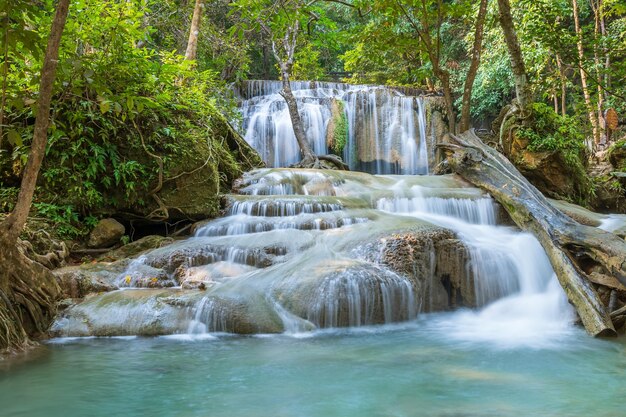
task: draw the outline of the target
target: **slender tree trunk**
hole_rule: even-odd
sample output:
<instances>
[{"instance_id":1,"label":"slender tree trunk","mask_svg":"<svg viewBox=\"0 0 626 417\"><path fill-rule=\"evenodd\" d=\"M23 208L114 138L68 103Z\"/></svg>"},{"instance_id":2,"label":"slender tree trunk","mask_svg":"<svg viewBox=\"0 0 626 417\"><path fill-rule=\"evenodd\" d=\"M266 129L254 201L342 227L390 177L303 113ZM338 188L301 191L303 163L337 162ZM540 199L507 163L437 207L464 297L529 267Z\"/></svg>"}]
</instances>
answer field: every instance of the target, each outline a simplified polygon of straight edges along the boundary
<instances>
[{"instance_id":1,"label":"slender tree trunk","mask_svg":"<svg viewBox=\"0 0 626 417\"><path fill-rule=\"evenodd\" d=\"M599 131L598 120L596 117L591 100L589 89L587 83L587 75L584 69L584 59L583 36L579 20L577 0L572 0L575 29L577 37L577 44L581 82L585 103L592 128L594 142L595 144L599 143Z\"/></svg>"},{"instance_id":2,"label":"slender tree trunk","mask_svg":"<svg viewBox=\"0 0 626 417\"><path fill-rule=\"evenodd\" d=\"M45 54L41 77L37 110L31 149L23 175L19 195L14 209L4 222L0 223L0 237L13 244L15 243L25 224L30 210L38 176L45 153L47 141L47 131L49 126L50 106L59 52L59 47L69 8L69 0L59 0Z\"/></svg>"},{"instance_id":3,"label":"slender tree trunk","mask_svg":"<svg viewBox=\"0 0 626 417\"><path fill-rule=\"evenodd\" d=\"M487 9L488 0L481 0L476 21L475 31L471 62L465 81L462 102L462 106L460 126L460 132L467 131L470 127L470 121L471 99L472 91L474 82L480 62L484 29L484 25Z\"/></svg>"},{"instance_id":4,"label":"slender tree trunk","mask_svg":"<svg viewBox=\"0 0 626 417\"><path fill-rule=\"evenodd\" d=\"M557 65L559 73L561 88L561 115L566 117L566 80L565 71L559 54L556 54Z\"/></svg>"},{"instance_id":5,"label":"slender tree trunk","mask_svg":"<svg viewBox=\"0 0 626 417\"><path fill-rule=\"evenodd\" d=\"M199 33L202 14L204 9L204 5L203 0L196 0L192 19L190 27L189 37L185 54L185 59L190 60L195 60L197 56L198 39Z\"/></svg>"},{"instance_id":6,"label":"slender tree trunk","mask_svg":"<svg viewBox=\"0 0 626 417\"><path fill-rule=\"evenodd\" d=\"M442 84L444 95L444 99L446 103L446 108L448 115L448 128L451 133L456 132L456 116L454 106L454 97L452 89L450 83L450 75L448 71L441 69L436 64L435 69L436 76Z\"/></svg>"},{"instance_id":7,"label":"slender tree trunk","mask_svg":"<svg viewBox=\"0 0 626 417\"><path fill-rule=\"evenodd\" d=\"M598 142L603 142L604 140L605 124L603 115L604 93L602 86L602 72L599 51L599 45L601 34L601 15L603 7L602 4L602 0L598 0L597 4L592 0L591 4L594 14L594 59L597 81L597 109L598 131ZM608 72L608 67L606 69Z\"/></svg>"},{"instance_id":8,"label":"slender tree trunk","mask_svg":"<svg viewBox=\"0 0 626 417\"><path fill-rule=\"evenodd\" d=\"M52 25L42 68L37 112L30 154L24 171L20 190L14 210L0 225L0 352L19 348L27 342L30 335L39 334L45 331L53 318L56 299L59 294L59 287L50 271L38 263L29 260L18 248L18 237L24 227L31 205L38 175L45 152L50 113L50 107L61 38L67 17L70 0L59 0Z\"/></svg>"},{"instance_id":9,"label":"slender tree trunk","mask_svg":"<svg viewBox=\"0 0 626 417\"><path fill-rule=\"evenodd\" d=\"M302 161L303 165L312 164L315 160L315 155L307 140L302 121L298 108L297 103L290 86L290 63L281 63L281 72L283 88L280 94L285 99L289 112L293 127L294 133L302 154Z\"/></svg>"},{"instance_id":10,"label":"slender tree trunk","mask_svg":"<svg viewBox=\"0 0 626 417\"><path fill-rule=\"evenodd\" d=\"M498 0L499 12L499 20L502 28L509 53L515 84L517 100L521 110L524 114L528 106L532 101L532 99L528 83L528 78L522 54L521 49L515 29L511 12L511 8L509 0Z\"/></svg>"}]
</instances>

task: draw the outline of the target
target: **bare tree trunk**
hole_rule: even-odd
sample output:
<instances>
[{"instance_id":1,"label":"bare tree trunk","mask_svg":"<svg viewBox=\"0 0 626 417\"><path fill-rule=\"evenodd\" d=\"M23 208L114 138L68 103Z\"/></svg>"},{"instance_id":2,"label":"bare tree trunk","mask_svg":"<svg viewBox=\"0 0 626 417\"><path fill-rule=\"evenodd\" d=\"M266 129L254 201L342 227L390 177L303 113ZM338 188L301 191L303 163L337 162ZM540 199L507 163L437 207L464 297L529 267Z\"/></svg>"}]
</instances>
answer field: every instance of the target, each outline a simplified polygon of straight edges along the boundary
<instances>
[{"instance_id":1,"label":"bare tree trunk","mask_svg":"<svg viewBox=\"0 0 626 417\"><path fill-rule=\"evenodd\" d=\"M460 135L451 137L450 144L439 145L447 152L447 161L454 171L468 181L490 193L507 211L515 223L523 230L529 231L535 235L546 252L556 274L570 302L576 309L587 331L594 336L610 336L616 333L608 311L601 301L591 282L614 282L626 284L626 242L618 236L594 227L579 224L557 209L531 184L520 173L503 155L486 145L471 130Z\"/></svg>"},{"instance_id":2,"label":"bare tree trunk","mask_svg":"<svg viewBox=\"0 0 626 417\"><path fill-rule=\"evenodd\" d=\"M39 99L31 150L24 172L16 206L13 211L0 225L0 352L22 347L28 340L28 336L41 333L46 330L54 315L56 299L60 291L54 277L49 270L38 263L30 261L18 248L18 237L24 227L31 205L38 175L45 152L50 113L50 107L61 38L67 17L70 0L59 0L52 25L42 68L39 92Z\"/></svg>"},{"instance_id":3,"label":"bare tree trunk","mask_svg":"<svg viewBox=\"0 0 626 417\"><path fill-rule=\"evenodd\" d=\"M598 119L597 119L591 102L591 98L587 82L587 75L584 69L584 59L583 38L579 20L577 0L572 0L575 29L577 37L577 44L581 82L585 103L592 128L594 143L597 144L600 138L599 133Z\"/></svg>"},{"instance_id":4,"label":"bare tree trunk","mask_svg":"<svg viewBox=\"0 0 626 417\"><path fill-rule=\"evenodd\" d=\"M450 83L450 75L448 71L440 69L437 64L435 72L438 79L441 81L444 94L444 99L446 104L446 108L448 115L448 128L451 133L456 132L456 116L454 106L454 97L452 89Z\"/></svg>"},{"instance_id":5,"label":"bare tree trunk","mask_svg":"<svg viewBox=\"0 0 626 417\"><path fill-rule=\"evenodd\" d=\"M597 109L598 131L598 143L604 141L605 124L603 114L604 92L602 86L602 81L601 66L599 52L599 44L601 33L601 27L602 11L603 7L602 0L598 0L597 5L593 0L590 2L594 13L594 36L595 40L594 47L594 59L597 81Z\"/></svg>"},{"instance_id":6,"label":"bare tree trunk","mask_svg":"<svg viewBox=\"0 0 626 417\"><path fill-rule=\"evenodd\" d=\"M287 63L281 63L281 71L283 88L280 94L285 99L289 112L293 127L294 133L302 154L302 165L314 164L315 160L315 155L310 145L307 140L302 121L299 112L296 100L291 89L290 82L290 65Z\"/></svg>"},{"instance_id":7,"label":"bare tree trunk","mask_svg":"<svg viewBox=\"0 0 626 417\"><path fill-rule=\"evenodd\" d=\"M566 117L566 80L565 71L559 54L556 54L557 68L558 66L561 88L561 115Z\"/></svg>"},{"instance_id":8,"label":"bare tree trunk","mask_svg":"<svg viewBox=\"0 0 626 417\"><path fill-rule=\"evenodd\" d=\"M511 8L509 0L498 0L499 12L499 20L502 28L509 53L514 79L517 99L521 112L524 114L528 106L532 101L532 99L528 83L528 79L520 46L515 29L511 12Z\"/></svg>"},{"instance_id":9,"label":"bare tree trunk","mask_svg":"<svg viewBox=\"0 0 626 417\"><path fill-rule=\"evenodd\" d=\"M189 37L185 54L185 59L190 60L195 60L197 56L198 39L199 33L202 14L204 7L203 0L196 0L192 19L190 27Z\"/></svg>"},{"instance_id":10,"label":"bare tree trunk","mask_svg":"<svg viewBox=\"0 0 626 417\"><path fill-rule=\"evenodd\" d=\"M460 126L459 128L460 132L467 131L470 127L470 120L471 98L474 81L480 64L480 60L482 49L482 44L485 18L487 13L487 6L488 0L481 0L475 26L474 44L473 45L471 63L467 73L462 100L462 106Z\"/></svg>"},{"instance_id":11,"label":"bare tree trunk","mask_svg":"<svg viewBox=\"0 0 626 417\"><path fill-rule=\"evenodd\" d=\"M280 40L280 45L278 45L271 28L262 21L258 21L261 28L271 41L272 52L280 67L283 88L280 94L285 100L287 105L295 136L302 154L302 160L299 164L304 167L317 167L319 162L307 140L302 121L298 108L297 102L293 94L290 83L290 78L295 56L298 35L300 27L300 22L296 19L291 26L287 29L283 39Z\"/></svg>"}]
</instances>

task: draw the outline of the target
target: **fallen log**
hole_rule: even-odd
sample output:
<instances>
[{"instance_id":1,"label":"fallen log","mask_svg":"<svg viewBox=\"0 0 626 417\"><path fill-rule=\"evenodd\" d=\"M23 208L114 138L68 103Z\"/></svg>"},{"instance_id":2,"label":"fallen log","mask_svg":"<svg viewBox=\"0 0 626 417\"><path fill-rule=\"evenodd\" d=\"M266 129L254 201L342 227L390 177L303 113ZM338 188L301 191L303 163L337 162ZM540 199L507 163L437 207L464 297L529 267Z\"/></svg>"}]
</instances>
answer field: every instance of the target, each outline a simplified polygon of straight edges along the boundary
<instances>
[{"instance_id":1,"label":"fallen log","mask_svg":"<svg viewBox=\"0 0 626 417\"><path fill-rule=\"evenodd\" d=\"M594 227L579 224L550 204L546 197L524 178L508 159L482 142L471 130L459 135L449 135L448 143L438 145L446 152L446 164L455 172L476 186L490 193L507 211L515 223L523 230L533 233L546 251L556 275L570 302L576 310L586 330L593 336L614 336L616 332L610 316L590 281L589 274L597 272L617 279L622 285L626 284L626 241L613 234Z\"/></svg>"}]
</instances>

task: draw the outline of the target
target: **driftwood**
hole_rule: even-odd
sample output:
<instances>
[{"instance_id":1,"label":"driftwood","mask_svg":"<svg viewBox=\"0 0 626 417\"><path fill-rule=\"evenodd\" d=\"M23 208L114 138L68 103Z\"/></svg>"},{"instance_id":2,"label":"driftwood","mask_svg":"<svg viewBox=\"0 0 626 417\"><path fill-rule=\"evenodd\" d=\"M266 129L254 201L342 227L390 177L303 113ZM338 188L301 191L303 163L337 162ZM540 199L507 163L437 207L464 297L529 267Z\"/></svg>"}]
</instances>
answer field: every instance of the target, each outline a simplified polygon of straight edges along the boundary
<instances>
[{"instance_id":1,"label":"driftwood","mask_svg":"<svg viewBox=\"0 0 626 417\"><path fill-rule=\"evenodd\" d=\"M545 250L560 282L570 302L575 308L586 330L594 336L611 336L617 334L609 314L600 299L591 282L598 281L599 274L616 279L613 286L617 286L617 282L626 285L626 241L613 234L591 226L581 225L551 205L549 201L531 184L522 175L502 154L484 144L471 130L458 136L454 135L449 136L449 143L439 145L446 153L447 159L446 163L457 173L470 182L490 193L497 201L501 203L519 227L534 234Z\"/></svg>"}]
</instances>

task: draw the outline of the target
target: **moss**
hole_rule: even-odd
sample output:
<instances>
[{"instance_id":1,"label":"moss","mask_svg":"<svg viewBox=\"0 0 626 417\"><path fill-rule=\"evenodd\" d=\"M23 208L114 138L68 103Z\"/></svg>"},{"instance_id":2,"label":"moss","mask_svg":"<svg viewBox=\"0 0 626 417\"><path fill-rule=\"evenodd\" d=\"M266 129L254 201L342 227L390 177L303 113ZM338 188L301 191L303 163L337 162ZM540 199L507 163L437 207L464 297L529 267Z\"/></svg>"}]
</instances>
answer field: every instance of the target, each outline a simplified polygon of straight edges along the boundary
<instances>
[{"instance_id":1,"label":"moss","mask_svg":"<svg viewBox=\"0 0 626 417\"><path fill-rule=\"evenodd\" d=\"M346 145L348 136L348 121L343 102L339 100L333 99L331 106L331 118L328 125L327 134L327 145L333 153L340 156L342 155Z\"/></svg>"}]
</instances>

